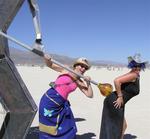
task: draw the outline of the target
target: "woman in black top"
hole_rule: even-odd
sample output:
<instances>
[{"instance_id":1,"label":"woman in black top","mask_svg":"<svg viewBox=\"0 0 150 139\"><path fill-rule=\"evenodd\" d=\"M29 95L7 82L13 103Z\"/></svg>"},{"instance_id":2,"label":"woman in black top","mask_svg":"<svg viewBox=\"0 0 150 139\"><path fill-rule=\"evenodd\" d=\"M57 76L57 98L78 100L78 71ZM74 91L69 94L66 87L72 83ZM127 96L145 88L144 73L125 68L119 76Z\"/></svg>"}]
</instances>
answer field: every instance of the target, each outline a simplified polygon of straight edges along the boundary
<instances>
[{"instance_id":1,"label":"woman in black top","mask_svg":"<svg viewBox=\"0 0 150 139\"><path fill-rule=\"evenodd\" d=\"M141 55L137 54L136 55L132 57L128 57L129 62L128 65L128 66L131 70L127 73L121 76L117 77L114 81L114 83L116 91L112 92L110 95L105 98L104 103L102 117L101 126L100 135L99 139L123 139L123 137L125 130L127 126L126 121L124 117L124 110L126 102L129 100L133 97L139 94L140 88L139 81L140 77L139 73L140 74L141 69L145 70L146 64L148 62L141 62L140 60L140 56Z\"/></svg>"}]
</instances>

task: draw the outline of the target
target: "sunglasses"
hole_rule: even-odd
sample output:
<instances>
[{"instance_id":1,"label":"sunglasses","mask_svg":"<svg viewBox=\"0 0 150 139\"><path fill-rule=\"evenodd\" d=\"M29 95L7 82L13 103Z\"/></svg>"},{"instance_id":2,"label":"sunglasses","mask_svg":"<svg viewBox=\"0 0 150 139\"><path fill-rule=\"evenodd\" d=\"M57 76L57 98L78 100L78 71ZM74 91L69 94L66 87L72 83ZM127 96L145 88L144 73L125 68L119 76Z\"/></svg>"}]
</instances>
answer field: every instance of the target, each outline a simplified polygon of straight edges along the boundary
<instances>
[{"instance_id":1,"label":"sunglasses","mask_svg":"<svg viewBox=\"0 0 150 139\"><path fill-rule=\"evenodd\" d=\"M88 70L89 69L88 66L87 66L83 64L78 64L76 65L82 67L80 68L85 68L85 70Z\"/></svg>"}]
</instances>

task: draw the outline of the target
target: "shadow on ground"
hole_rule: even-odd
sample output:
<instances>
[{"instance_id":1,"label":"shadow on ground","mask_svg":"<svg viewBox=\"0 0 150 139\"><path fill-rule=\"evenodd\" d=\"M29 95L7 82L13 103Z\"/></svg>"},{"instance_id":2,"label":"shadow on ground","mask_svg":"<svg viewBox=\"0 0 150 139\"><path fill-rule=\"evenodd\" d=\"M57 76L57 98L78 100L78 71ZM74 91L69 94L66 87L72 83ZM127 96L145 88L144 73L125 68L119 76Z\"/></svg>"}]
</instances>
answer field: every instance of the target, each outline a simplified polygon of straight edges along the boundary
<instances>
[{"instance_id":1,"label":"shadow on ground","mask_svg":"<svg viewBox=\"0 0 150 139\"><path fill-rule=\"evenodd\" d=\"M75 118L75 122L79 122L84 121L87 119L81 118Z\"/></svg>"},{"instance_id":2,"label":"shadow on ground","mask_svg":"<svg viewBox=\"0 0 150 139\"><path fill-rule=\"evenodd\" d=\"M37 127L31 127L29 130L28 135L27 133L26 139L39 139L39 128ZM86 133L82 135L78 135L77 134L76 139L91 139L96 136L94 133Z\"/></svg>"},{"instance_id":3,"label":"shadow on ground","mask_svg":"<svg viewBox=\"0 0 150 139\"><path fill-rule=\"evenodd\" d=\"M36 127L31 127L29 130L27 135L25 139L39 139L39 127L38 126Z\"/></svg>"},{"instance_id":4,"label":"shadow on ground","mask_svg":"<svg viewBox=\"0 0 150 139\"><path fill-rule=\"evenodd\" d=\"M92 138L97 136L93 133L86 133L82 135L78 135L77 134L76 139L94 139Z\"/></svg>"},{"instance_id":5,"label":"shadow on ground","mask_svg":"<svg viewBox=\"0 0 150 139\"><path fill-rule=\"evenodd\" d=\"M125 134L123 139L136 139L137 137L137 136L129 134Z\"/></svg>"},{"instance_id":6,"label":"shadow on ground","mask_svg":"<svg viewBox=\"0 0 150 139\"><path fill-rule=\"evenodd\" d=\"M39 139L39 128L37 125L36 127L32 127L30 128L28 133L26 137L26 139ZM77 134L76 139L91 139L96 136L94 133L84 133L86 134L78 135ZM81 122L86 120L87 119L81 118L75 118L75 122Z\"/></svg>"}]
</instances>

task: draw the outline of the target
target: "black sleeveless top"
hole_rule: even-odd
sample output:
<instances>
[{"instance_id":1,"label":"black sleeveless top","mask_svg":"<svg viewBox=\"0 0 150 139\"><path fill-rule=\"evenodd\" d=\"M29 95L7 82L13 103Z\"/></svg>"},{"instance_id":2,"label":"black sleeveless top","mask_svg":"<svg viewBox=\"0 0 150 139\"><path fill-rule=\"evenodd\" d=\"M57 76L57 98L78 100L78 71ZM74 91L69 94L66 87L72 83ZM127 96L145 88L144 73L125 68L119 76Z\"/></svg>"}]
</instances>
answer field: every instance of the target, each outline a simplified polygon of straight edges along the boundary
<instances>
[{"instance_id":1,"label":"black sleeveless top","mask_svg":"<svg viewBox=\"0 0 150 139\"><path fill-rule=\"evenodd\" d=\"M134 82L130 82L122 84L121 86L121 90L124 92L131 93L135 95L138 95L140 91L139 78L137 78Z\"/></svg>"},{"instance_id":2,"label":"black sleeveless top","mask_svg":"<svg viewBox=\"0 0 150 139\"><path fill-rule=\"evenodd\" d=\"M138 77L134 82L123 83L121 86L121 88L123 95L124 101L126 102L131 98L139 94L140 90L140 86L139 79Z\"/></svg>"}]
</instances>

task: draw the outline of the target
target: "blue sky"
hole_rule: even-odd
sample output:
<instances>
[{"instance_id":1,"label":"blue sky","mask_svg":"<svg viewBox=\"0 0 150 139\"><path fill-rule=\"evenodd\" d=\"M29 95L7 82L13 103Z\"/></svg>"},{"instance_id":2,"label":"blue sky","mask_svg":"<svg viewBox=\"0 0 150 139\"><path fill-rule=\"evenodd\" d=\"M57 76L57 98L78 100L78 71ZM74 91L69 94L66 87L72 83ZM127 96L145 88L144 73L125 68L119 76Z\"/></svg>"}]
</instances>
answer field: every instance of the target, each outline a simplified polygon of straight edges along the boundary
<instances>
[{"instance_id":1,"label":"blue sky","mask_svg":"<svg viewBox=\"0 0 150 139\"><path fill-rule=\"evenodd\" d=\"M133 55L140 52L144 60L150 61L150 0L37 0L39 5L40 11L41 26L43 39L43 43L45 47L46 52L69 56L72 57L86 57L91 60L109 60L126 63L127 61L127 56ZM20 9L10 26L8 30L8 34L25 43L31 45L33 44L35 37L34 29L32 19L28 4L25 0L23 5ZM21 48L13 44L14 47Z\"/></svg>"}]
</instances>

